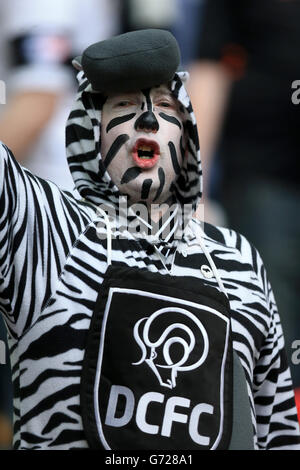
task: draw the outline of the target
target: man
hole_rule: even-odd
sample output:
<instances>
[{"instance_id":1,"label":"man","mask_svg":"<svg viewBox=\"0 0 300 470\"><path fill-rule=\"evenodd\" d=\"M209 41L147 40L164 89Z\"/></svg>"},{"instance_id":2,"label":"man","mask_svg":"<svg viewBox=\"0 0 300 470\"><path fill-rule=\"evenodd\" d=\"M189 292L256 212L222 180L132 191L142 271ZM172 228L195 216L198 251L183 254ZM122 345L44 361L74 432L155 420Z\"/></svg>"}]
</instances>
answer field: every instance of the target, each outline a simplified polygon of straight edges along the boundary
<instances>
[{"instance_id":1,"label":"man","mask_svg":"<svg viewBox=\"0 0 300 470\"><path fill-rule=\"evenodd\" d=\"M300 76L300 66L297 54L300 44L300 3L295 1L249 0L242 2L234 0L208 0L203 3L203 27L197 41L198 49L192 69L189 90L200 133L202 163L206 169L204 179L206 207L212 198L223 207L227 221L227 226L243 234L254 244L261 254L276 296L276 300L281 316L288 359L294 386L300 389L300 369L293 357L300 334L298 287L300 283L298 260L300 256L300 221L297 215L300 203L300 166L298 157L300 116L300 109L293 101L295 78ZM218 185L214 182L218 174Z\"/></svg>"},{"instance_id":2,"label":"man","mask_svg":"<svg viewBox=\"0 0 300 470\"><path fill-rule=\"evenodd\" d=\"M0 305L9 330L14 378L16 419L14 444L16 448L47 449L93 448L118 450L129 449L299 449L299 432L289 370L286 362L282 332L274 298L261 260L255 249L238 233L202 224L192 217L201 196L201 168L196 126L191 104L184 87L186 73L178 72L179 50L171 33L159 30L146 30L125 34L90 46L74 63L78 71L79 91L67 124L67 152L70 169L81 200L21 168L5 146L1 149L0 171L1 203L1 288Z\"/></svg>"}]
</instances>

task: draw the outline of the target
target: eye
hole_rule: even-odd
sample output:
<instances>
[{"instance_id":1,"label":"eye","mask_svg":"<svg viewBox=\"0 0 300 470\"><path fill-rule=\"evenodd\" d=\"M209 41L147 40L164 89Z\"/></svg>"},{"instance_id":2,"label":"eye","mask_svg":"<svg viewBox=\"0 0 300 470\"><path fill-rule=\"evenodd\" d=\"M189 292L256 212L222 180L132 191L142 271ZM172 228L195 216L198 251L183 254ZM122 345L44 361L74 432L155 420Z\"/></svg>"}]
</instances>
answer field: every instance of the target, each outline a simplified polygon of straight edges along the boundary
<instances>
[{"instance_id":1,"label":"eye","mask_svg":"<svg viewBox=\"0 0 300 470\"><path fill-rule=\"evenodd\" d=\"M169 108L173 107L172 103L166 101L162 101L158 103L157 106L163 107L165 108Z\"/></svg>"},{"instance_id":2,"label":"eye","mask_svg":"<svg viewBox=\"0 0 300 470\"><path fill-rule=\"evenodd\" d=\"M134 105L134 103L132 101L128 100L122 100L118 102L113 106L115 107L119 107L124 108Z\"/></svg>"}]
</instances>

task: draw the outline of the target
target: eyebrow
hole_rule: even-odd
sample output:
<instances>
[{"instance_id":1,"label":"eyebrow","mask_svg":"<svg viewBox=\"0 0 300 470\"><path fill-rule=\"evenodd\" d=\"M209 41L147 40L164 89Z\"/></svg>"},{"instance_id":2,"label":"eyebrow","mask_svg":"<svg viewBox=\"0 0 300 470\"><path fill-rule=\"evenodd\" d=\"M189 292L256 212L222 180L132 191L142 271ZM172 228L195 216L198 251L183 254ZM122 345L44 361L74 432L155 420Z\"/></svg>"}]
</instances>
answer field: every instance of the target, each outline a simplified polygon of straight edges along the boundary
<instances>
[{"instance_id":1,"label":"eyebrow","mask_svg":"<svg viewBox=\"0 0 300 470\"><path fill-rule=\"evenodd\" d=\"M139 95L140 91L136 92L126 92L115 95L108 96L108 97L107 101L112 102L125 99L130 99L137 98L141 97ZM161 97L165 97L174 100L172 101L176 101L176 99L170 90L166 89L155 89L152 95L152 99L156 99Z\"/></svg>"},{"instance_id":2,"label":"eyebrow","mask_svg":"<svg viewBox=\"0 0 300 470\"><path fill-rule=\"evenodd\" d=\"M115 95L108 96L108 101L112 101L119 100L136 98L138 94L139 93L129 92L126 92Z\"/></svg>"},{"instance_id":3,"label":"eyebrow","mask_svg":"<svg viewBox=\"0 0 300 470\"><path fill-rule=\"evenodd\" d=\"M153 97L160 96L167 96L167 97L175 99L174 95L168 90L166 89L164 90L155 90L153 94Z\"/></svg>"}]
</instances>

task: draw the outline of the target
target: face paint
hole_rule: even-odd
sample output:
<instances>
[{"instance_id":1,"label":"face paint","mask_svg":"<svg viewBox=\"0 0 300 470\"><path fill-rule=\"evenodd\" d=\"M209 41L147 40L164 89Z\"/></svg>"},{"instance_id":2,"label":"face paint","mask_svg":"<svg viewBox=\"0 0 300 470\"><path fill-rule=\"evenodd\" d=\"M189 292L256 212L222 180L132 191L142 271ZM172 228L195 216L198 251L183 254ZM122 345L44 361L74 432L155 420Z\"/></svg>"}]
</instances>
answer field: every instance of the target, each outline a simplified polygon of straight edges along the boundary
<instances>
[{"instance_id":1,"label":"face paint","mask_svg":"<svg viewBox=\"0 0 300 470\"><path fill-rule=\"evenodd\" d=\"M152 104L150 96L150 90L141 90L144 95L146 99L147 107L147 111L146 111L136 120L135 125L135 129L139 131L143 131L143 130L152 132L156 133L159 129L159 124L157 120L155 115L152 110Z\"/></svg>"},{"instance_id":2,"label":"face paint","mask_svg":"<svg viewBox=\"0 0 300 470\"><path fill-rule=\"evenodd\" d=\"M183 161L183 157L184 159L186 149L184 148L182 136L180 139L180 147L181 157Z\"/></svg>"},{"instance_id":3,"label":"face paint","mask_svg":"<svg viewBox=\"0 0 300 470\"><path fill-rule=\"evenodd\" d=\"M177 175L180 173L181 169L181 167L178 160L178 157L175 146L174 146L173 142L169 141L168 144L170 150L171 158L174 170Z\"/></svg>"},{"instance_id":4,"label":"face paint","mask_svg":"<svg viewBox=\"0 0 300 470\"><path fill-rule=\"evenodd\" d=\"M140 168L136 167L132 167L125 171L121 181L121 185L128 183L139 176L142 171Z\"/></svg>"},{"instance_id":5,"label":"face paint","mask_svg":"<svg viewBox=\"0 0 300 470\"><path fill-rule=\"evenodd\" d=\"M143 90L132 93L115 94L108 97L103 107L101 122L101 152L102 158L112 180L123 194L127 195L131 204L145 199L150 203L155 200L156 204L164 202L171 197L170 188L180 172L183 155L182 149L184 138L184 128L179 104L166 85L162 85L148 90Z\"/></svg>"},{"instance_id":6,"label":"face paint","mask_svg":"<svg viewBox=\"0 0 300 470\"><path fill-rule=\"evenodd\" d=\"M107 153L104 162L106 169L110 164L120 149L129 138L128 134L124 134L117 136L117 137L112 143Z\"/></svg>"},{"instance_id":7,"label":"face paint","mask_svg":"<svg viewBox=\"0 0 300 470\"><path fill-rule=\"evenodd\" d=\"M159 130L159 124L155 116L155 114L151 111L146 111L139 117L135 123L135 129L143 131L141 130L156 132Z\"/></svg>"},{"instance_id":8,"label":"face paint","mask_svg":"<svg viewBox=\"0 0 300 470\"><path fill-rule=\"evenodd\" d=\"M148 199L149 193L152 183L152 179L145 179L142 185L141 198L143 200L144 200Z\"/></svg>"},{"instance_id":9,"label":"face paint","mask_svg":"<svg viewBox=\"0 0 300 470\"><path fill-rule=\"evenodd\" d=\"M170 116L162 112L158 114L160 115L158 116L160 116L164 119L171 123L175 124L181 129L182 126L180 121L176 118L174 116Z\"/></svg>"},{"instance_id":10,"label":"face paint","mask_svg":"<svg viewBox=\"0 0 300 470\"><path fill-rule=\"evenodd\" d=\"M122 124L122 123L132 119L135 115L135 113L133 113L131 114L119 117L116 118L111 120L106 129L106 134L110 130L115 126Z\"/></svg>"},{"instance_id":11,"label":"face paint","mask_svg":"<svg viewBox=\"0 0 300 470\"><path fill-rule=\"evenodd\" d=\"M164 172L163 168L159 168L158 173L160 184L154 199L153 201L155 201L159 200L161 194L165 185L165 180L166 180L165 176L165 172Z\"/></svg>"}]
</instances>

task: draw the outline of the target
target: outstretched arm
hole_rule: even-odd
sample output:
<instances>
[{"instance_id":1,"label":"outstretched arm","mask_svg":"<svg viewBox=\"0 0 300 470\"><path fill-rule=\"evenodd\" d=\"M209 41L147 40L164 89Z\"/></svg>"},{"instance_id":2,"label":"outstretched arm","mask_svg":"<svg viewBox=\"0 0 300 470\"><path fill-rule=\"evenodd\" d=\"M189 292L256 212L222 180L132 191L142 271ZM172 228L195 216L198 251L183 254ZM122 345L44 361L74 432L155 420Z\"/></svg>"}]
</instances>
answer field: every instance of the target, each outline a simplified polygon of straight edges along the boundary
<instances>
[{"instance_id":1,"label":"outstretched arm","mask_svg":"<svg viewBox=\"0 0 300 470\"><path fill-rule=\"evenodd\" d=\"M55 184L34 176L27 170L23 169L6 146L0 144L0 312L4 314L6 322L12 336L19 336L34 322L53 291L70 249L76 238L84 226L84 221L80 213L75 199L61 191Z\"/></svg>"}]
</instances>

